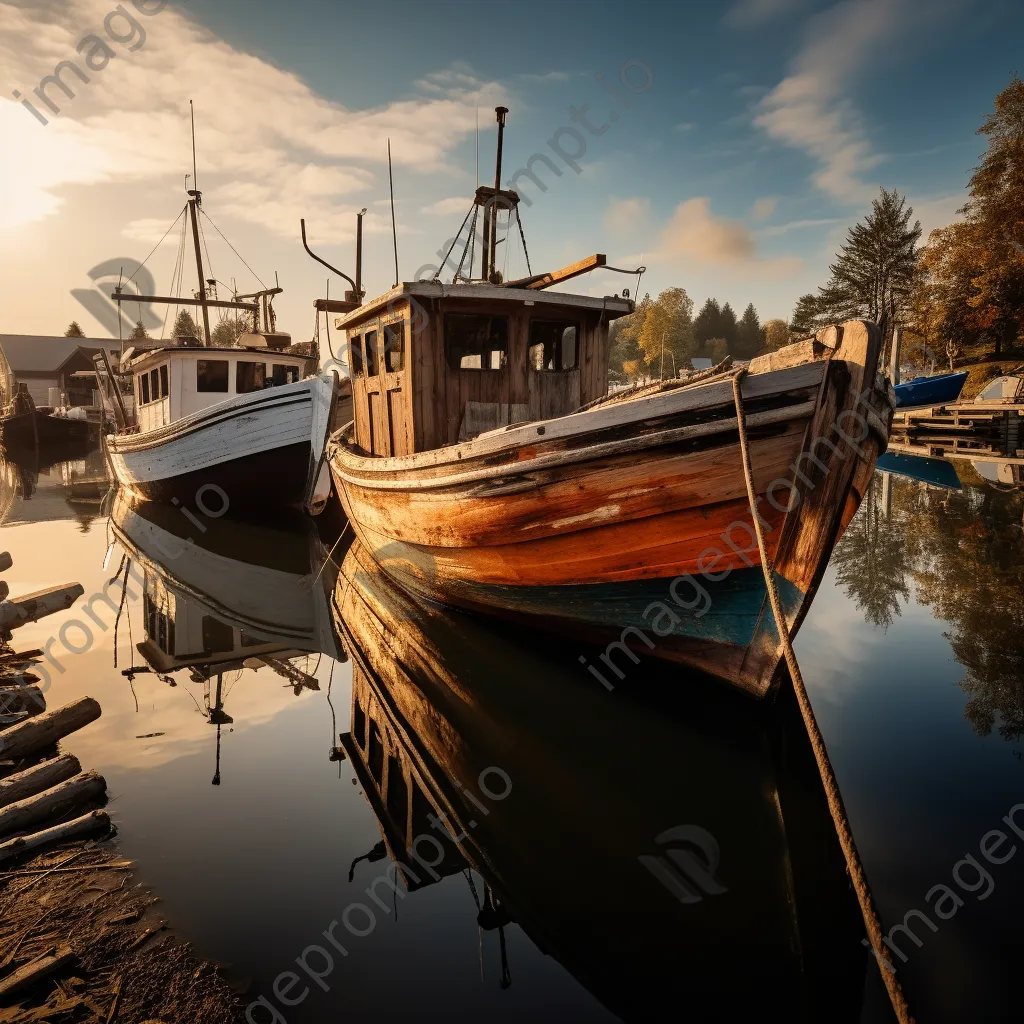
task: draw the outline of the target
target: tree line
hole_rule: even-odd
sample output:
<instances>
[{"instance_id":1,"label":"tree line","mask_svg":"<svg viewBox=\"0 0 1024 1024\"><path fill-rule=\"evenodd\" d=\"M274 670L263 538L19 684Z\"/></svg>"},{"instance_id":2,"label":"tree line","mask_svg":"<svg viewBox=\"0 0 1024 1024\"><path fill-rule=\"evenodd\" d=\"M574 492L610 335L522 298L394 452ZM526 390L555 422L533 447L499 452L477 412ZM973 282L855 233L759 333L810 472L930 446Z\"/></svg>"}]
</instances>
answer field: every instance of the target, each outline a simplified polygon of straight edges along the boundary
<instances>
[{"instance_id":1,"label":"tree line","mask_svg":"<svg viewBox=\"0 0 1024 1024\"><path fill-rule=\"evenodd\" d=\"M728 355L741 360L750 359L768 346L786 327L785 321L773 320L762 326L754 304L749 304L739 318L728 301L722 304L710 296L695 317L693 301L683 287L669 287L653 299L648 293L637 305L634 312L613 322L610 329L609 371L613 379L636 379L640 377L675 377L682 369L689 369L693 358L709 358L717 363Z\"/></svg>"},{"instance_id":2,"label":"tree line","mask_svg":"<svg viewBox=\"0 0 1024 1024\"><path fill-rule=\"evenodd\" d=\"M829 269L829 279L815 292L800 296L789 323L774 319L762 326L752 303L738 319L730 305L709 298L695 318L693 302L682 287L667 288L655 300L646 294L633 313L612 324L609 366L611 379L674 376L695 357L747 359L809 336L825 326L863 317L880 325L887 348L897 327L904 331L904 354L919 365L946 356L950 365L969 348L976 359L982 350L995 359L1016 349L1024 331L1024 81L1014 76L977 132L987 139L986 151L970 179L966 204L957 212L962 219L932 232L923 246L921 224L899 191L882 188L865 218L852 227Z\"/></svg>"},{"instance_id":3,"label":"tree line","mask_svg":"<svg viewBox=\"0 0 1024 1024\"><path fill-rule=\"evenodd\" d=\"M211 344L216 347L234 347L240 336L251 329L251 323L247 318L227 316L221 319L219 323L211 329ZM170 339L188 338L203 339L203 330L188 311L183 309L179 311L170 332ZM136 324L126 341L142 341L153 340L140 319ZM65 332L64 337L81 338L85 335L77 321L73 320Z\"/></svg>"}]
</instances>

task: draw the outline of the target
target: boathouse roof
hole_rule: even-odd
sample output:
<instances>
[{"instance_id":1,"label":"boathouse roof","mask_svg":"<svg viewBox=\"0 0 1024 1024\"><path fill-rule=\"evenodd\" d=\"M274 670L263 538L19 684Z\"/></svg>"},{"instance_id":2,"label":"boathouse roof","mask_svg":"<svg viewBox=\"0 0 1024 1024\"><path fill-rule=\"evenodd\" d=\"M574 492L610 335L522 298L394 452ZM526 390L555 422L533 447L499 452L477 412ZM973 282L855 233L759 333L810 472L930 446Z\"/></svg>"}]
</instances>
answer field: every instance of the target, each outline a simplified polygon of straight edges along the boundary
<instances>
[{"instance_id":1,"label":"boathouse roof","mask_svg":"<svg viewBox=\"0 0 1024 1024\"><path fill-rule=\"evenodd\" d=\"M35 336L0 334L0 352L16 377L38 375L50 377L58 374L73 357L80 354L88 359L97 351L104 349L110 354L120 355L121 342L111 338L96 339L90 338Z\"/></svg>"},{"instance_id":2,"label":"boathouse roof","mask_svg":"<svg viewBox=\"0 0 1024 1024\"><path fill-rule=\"evenodd\" d=\"M634 309L634 301L618 295L594 296L544 289L514 288L483 283L444 284L440 281L403 282L351 312L337 318L335 324L339 329L358 323L406 297L421 299L448 298L468 299L483 302L518 302L528 305L554 305L604 311L620 316L631 313Z\"/></svg>"}]
</instances>

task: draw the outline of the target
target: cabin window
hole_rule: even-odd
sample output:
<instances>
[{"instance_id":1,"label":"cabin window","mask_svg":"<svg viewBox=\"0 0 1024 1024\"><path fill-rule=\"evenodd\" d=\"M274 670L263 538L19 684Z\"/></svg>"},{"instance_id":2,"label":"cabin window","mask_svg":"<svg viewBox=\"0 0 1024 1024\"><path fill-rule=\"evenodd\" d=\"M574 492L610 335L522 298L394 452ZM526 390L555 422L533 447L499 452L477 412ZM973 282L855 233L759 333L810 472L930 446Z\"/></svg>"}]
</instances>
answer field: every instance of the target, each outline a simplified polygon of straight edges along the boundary
<instances>
[{"instance_id":1,"label":"cabin window","mask_svg":"<svg viewBox=\"0 0 1024 1024\"><path fill-rule=\"evenodd\" d=\"M397 323L385 327L385 349L384 354L386 371L390 373L402 371L404 367L405 323Z\"/></svg>"},{"instance_id":2,"label":"cabin window","mask_svg":"<svg viewBox=\"0 0 1024 1024\"><path fill-rule=\"evenodd\" d=\"M367 376L377 376L379 371L379 364L377 339L378 335L376 330L366 332L364 340L366 372Z\"/></svg>"},{"instance_id":3,"label":"cabin window","mask_svg":"<svg viewBox=\"0 0 1024 1024\"><path fill-rule=\"evenodd\" d=\"M371 719L368 756L368 766L372 776L378 787L382 784L383 772L384 750L381 734L377 723Z\"/></svg>"},{"instance_id":4,"label":"cabin window","mask_svg":"<svg viewBox=\"0 0 1024 1024\"><path fill-rule=\"evenodd\" d=\"M364 372L362 341L361 336L353 336L350 340L350 374L354 377L362 376Z\"/></svg>"},{"instance_id":5,"label":"cabin window","mask_svg":"<svg viewBox=\"0 0 1024 1024\"><path fill-rule=\"evenodd\" d=\"M159 374L157 369L153 369L150 373L150 396L152 401L158 401L160 397L159 382Z\"/></svg>"},{"instance_id":6,"label":"cabin window","mask_svg":"<svg viewBox=\"0 0 1024 1024\"><path fill-rule=\"evenodd\" d=\"M227 360L197 360L197 391L201 393L208 392L227 393L229 389L229 364Z\"/></svg>"},{"instance_id":7,"label":"cabin window","mask_svg":"<svg viewBox=\"0 0 1024 1024\"><path fill-rule=\"evenodd\" d=\"M399 760L395 756L389 755L388 762L386 806L394 822L405 832L408 808L408 792L406 783Z\"/></svg>"},{"instance_id":8,"label":"cabin window","mask_svg":"<svg viewBox=\"0 0 1024 1024\"><path fill-rule=\"evenodd\" d=\"M446 358L449 368L471 370L500 370L506 366L508 345L508 317L494 316L476 314L448 313L444 317Z\"/></svg>"},{"instance_id":9,"label":"cabin window","mask_svg":"<svg viewBox=\"0 0 1024 1024\"><path fill-rule=\"evenodd\" d=\"M150 400L150 389L149 385L150 379L148 374L144 374L139 377L140 391L139 398L140 404L147 404Z\"/></svg>"},{"instance_id":10,"label":"cabin window","mask_svg":"<svg viewBox=\"0 0 1024 1024\"><path fill-rule=\"evenodd\" d=\"M257 362L239 361L236 365L236 394L244 394L263 389L265 385L266 367L264 362Z\"/></svg>"},{"instance_id":11,"label":"cabin window","mask_svg":"<svg viewBox=\"0 0 1024 1024\"><path fill-rule=\"evenodd\" d=\"M277 386L294 383L300 379L299 374L299 369L296 365L282 364L272 364L272 385Z\"/></svg>"},{"instance_id":12,"label":"cabin window","mask_svg":"<svg viewBox=\"0 0 1024 1024\"><path fill-rule=\"evenodd\" d=\"M169 396L169 384L168 365L163 365L159 368L160 382L160 394L161 398Z\"/></svg>"},{"instance_id":13,"label":"cabin window","mask_svg":"<svg viewBox=\"0 0 1024 1024\"><path fill-rule=\"evenodd\" d=\"M530 368L535 371L560 371L578 368L578 346L579 328L577 322L554 320L532 320L530 326L529 361Z\"/></svg>"},{"instance_id":14,"label":"cabin window","mask_svg":"<svg viewBox=\"0 0 1024 1024\"><path fill-rule=\"evenodd\" d=\"M207 653L224 652L230 652L235 649L234 634L232 627L227 623L211 616L203 616L201 624L203 651Z\"/></svg>"},{"instance_id":15,"label":"cabin window","mask_svg":"<svg viewBox=\"0 0 1024 1024\"><path fill-rule=\"evenodd\" d=\"M365 730L366 717L363 709L357 698L354 702L353 719L353 731L356 741L360 748L365 748L366 743Z\"/></svg>"}]
</instances>

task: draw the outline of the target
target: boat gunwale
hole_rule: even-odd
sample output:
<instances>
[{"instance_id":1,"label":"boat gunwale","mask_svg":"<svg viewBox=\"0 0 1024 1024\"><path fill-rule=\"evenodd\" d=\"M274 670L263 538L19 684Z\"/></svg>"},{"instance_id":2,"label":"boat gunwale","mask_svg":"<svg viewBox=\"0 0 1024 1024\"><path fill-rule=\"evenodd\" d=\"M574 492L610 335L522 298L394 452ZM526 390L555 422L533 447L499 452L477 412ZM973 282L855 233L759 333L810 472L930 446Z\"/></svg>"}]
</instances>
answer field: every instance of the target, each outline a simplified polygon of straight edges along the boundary
<instances>
[{"instance_id":1,"label":"boat gunwale","mask_svg":"<svg viewBox=\"0 0 1024 1024\"><path fill-rule=\"evenodd\" d=\"M329 458L341 464L341 468L366 473L369 486L378 486L373 478L384 474L410 472L459 464L485 456L498 459L530 445L570 439L602 430L689 412L697 412L722 407L734 411L731 378L701 384L691 389L682 389L649 395L487 433L471 440L401 456L384 457L364 455L345 444L350 423L333 433L328 444ZM783 397L791 393L820 388L826 373L827 359L745 377L742 386L744 400Z\"/></svg>"},{"instance_id":2,"label":"boat gunwale","mask_svg":"<svg viewBox=\"0 0 1024 1024\"><path fill-rule=\"evenodd\" d=\"M231 397L205 409L144 432L124 432L106 436L106 442L112 452L119 455L138 452L179 439L195 431L262 407L268 409L296 402L312 401L314 387L317 383L334 385L330 374L322 372L298 381Z\"/></svg>"}]
</instances>

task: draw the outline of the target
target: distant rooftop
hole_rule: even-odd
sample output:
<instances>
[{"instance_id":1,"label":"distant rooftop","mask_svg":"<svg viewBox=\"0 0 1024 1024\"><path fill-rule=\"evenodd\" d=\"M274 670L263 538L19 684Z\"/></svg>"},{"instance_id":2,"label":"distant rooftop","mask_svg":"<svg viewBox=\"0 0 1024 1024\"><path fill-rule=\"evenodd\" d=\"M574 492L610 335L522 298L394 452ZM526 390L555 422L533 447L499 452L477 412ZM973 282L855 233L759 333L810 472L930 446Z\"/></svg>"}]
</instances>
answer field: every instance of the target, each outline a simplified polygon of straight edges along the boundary
<instances>
[{"instance_id":1,"label":"distant rooftop","mask_svg":"<svg viewBox=\"0 0 1024 1024\"><path fill-rule=\"evenodd\" d=\"M119 356L122 344L116 339L77 338L0 334L0 349L15 375L22 373L51 373L56 375L68 360L80 350L88 356L101 349ZM137 348L159 345L158 341L129 343L126 338L125 345L132 344Z\"/></svg>"}]
</instances>

